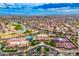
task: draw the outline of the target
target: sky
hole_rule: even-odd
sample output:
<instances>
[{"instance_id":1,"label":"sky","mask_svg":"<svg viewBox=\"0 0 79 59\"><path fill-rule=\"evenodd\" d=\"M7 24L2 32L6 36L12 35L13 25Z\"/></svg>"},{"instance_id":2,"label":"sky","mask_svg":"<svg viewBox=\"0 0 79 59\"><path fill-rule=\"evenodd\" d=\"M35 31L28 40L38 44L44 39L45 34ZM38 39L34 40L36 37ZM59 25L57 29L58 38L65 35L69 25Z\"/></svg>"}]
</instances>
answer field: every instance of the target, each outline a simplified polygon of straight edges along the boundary
<instances>
[{"instance_id":1,"label":"sky","mask_svg":"<svg viewBox=\"0 0 79 59\"><path fill-rule=\"evenodd\" d=\"M0 3L0 15L37 15L35 16L40 15L49 15L47 16L52 15L79 15L79 3Z\"/></svg>"}]
</instances>

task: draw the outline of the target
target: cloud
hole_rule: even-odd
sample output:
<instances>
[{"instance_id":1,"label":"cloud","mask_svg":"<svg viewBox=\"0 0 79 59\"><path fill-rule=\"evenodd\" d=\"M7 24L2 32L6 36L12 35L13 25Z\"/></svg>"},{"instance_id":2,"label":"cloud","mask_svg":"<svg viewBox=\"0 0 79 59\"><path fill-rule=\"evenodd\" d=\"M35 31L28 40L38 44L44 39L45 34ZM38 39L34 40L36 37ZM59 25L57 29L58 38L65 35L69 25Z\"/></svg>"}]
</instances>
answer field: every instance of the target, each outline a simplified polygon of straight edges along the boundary
<instances>
[{"instance_id":1,"label":"cloud","mask_svg":"<svg viewBox=\"0 0 79 59\"><path fill-rule=\"evenodd\" d=\"M57 3L51 4L53 3L0 3L0 12L2 13L7 13L5 12L12 13L10 12L15 13L17 12L18 14L22 13L20 14L50 14L48 15L55 14L61 14L65 13L63 14L76 13L77 12L78 14L79 8L79 4L72 4L64 3L66 4ZM78 6L77 7L77 5L78 5ZM2 9L2 10L1 11L1 9ZM9 12L9 10L10 10L10 11ZM2 12L2 11L3 11L4 12ZM72 13L72 11L73 11L73 12Z\"/></svg>"},{"instance_id":2,"label":"cloud","mask_svg":"<svg viewBox=\"0 0 79 59\"><path fill-rule=\"evenodd\" d=\"M40 9L37 10L42 11L46 10L44 9L38 8Z\"/></svg>"},{"instance_id":3,"label":"cloud","mask_svg":"<svg viewBox=\"0 0 79 59\"><path fill-rule=\"evenodd\" d=\"M39 4L37 3L0 3L0 8L26 8L24 9L36 7L44 4L40 3Z\"/></svg>"},{"instance_id":4,"label":"cloud","mask_svg":"<svg viewBox=\"0 0 79 59\"><path fill-rule=\"evenodd\" d=\"M71 4L72 3L0 3L0 8L14 9L18 9L18 10L22 9L20 10L24 9L22 10L26 9L27 11L27 9L31 10L31 9L44 10L44 9L47 10L56 10L69 9L77 9L75 8L79 9L79 4L75 3Z\"/></svg>"},{"instance_id":5,"label":"cloud","mask_svg":"<svg viewBox=\"0 0 79 59\"><path fill-rule=\"evenodd\" d=\"M39 8L43 9L56 8L60 8L58 9L62 8L60 9L69 8L75 8L73 9L78 8L79 8L79 3L56 3L52 4L54 3L48 3L50 4L45 4L34 7L34 9L39 9Z\"/></svg>"},{"instance_id":6,"label":"cloud","mask_svg":"<svg viewBox=\"0 0 79 59\"><path fill-rule=\"evenodd\" d=\"M0 3L0 8L5 8L6 6L5 7L3 3Z\"/></svg>"}]
</instances>

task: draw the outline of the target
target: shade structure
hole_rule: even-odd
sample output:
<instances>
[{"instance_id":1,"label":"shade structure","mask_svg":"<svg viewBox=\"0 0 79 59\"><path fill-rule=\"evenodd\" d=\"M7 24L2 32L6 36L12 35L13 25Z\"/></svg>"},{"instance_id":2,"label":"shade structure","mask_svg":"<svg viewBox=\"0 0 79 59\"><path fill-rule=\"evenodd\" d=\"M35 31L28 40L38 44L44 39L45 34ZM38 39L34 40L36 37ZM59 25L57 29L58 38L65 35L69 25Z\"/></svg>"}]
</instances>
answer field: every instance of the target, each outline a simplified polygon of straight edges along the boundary
<instances>
[{"instance_id":1,"label":"shade structure","mask_svg":"<svg viewBox=\"0 0 79 59\"><path fill-rule=\"evenodd\" d=\"M31 36L26 36L26 39L31 40L34 38Z\"/></svg>"}]
</instances>

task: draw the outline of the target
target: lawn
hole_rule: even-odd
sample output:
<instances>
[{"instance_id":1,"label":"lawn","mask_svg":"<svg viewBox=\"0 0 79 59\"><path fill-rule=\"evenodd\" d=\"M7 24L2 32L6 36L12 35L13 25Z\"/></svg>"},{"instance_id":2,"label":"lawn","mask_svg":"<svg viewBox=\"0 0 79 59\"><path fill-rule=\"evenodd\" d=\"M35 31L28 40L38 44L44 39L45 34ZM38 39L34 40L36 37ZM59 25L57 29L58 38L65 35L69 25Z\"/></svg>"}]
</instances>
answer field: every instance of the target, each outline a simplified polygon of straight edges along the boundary
<instances>
[{"instance_id":1,"label":"lawn","mask_svg":"<svg viewBox=\"0 0 79 59\"><path fill-rule=\"evenodd\" d=\"M61 33L56 33L56 35L58 38L62 38L65 37L65 34Z\"/></svg>"},{"instance_id":2,"label":"lawn","mask_svg":"<svg viewBox=\"0 0 79 59\"><path fill-rule=\"evenodd\" d=\"M44 43L53 47L56 47L56 43L54 41L50 40L46 40Z\"/></svg>"},{"instance_id":3,"label":"lawn","mask_svg":"<svg viewBox=\"0 0 79 59\"><path fill-rule=\"evenodd\" d=\"M77 44L78 40L77 36L73 36L75 35L71 36L71 39L74 43L78 45L78 42Z\"/></svg>"},{"instance_id":4,"label":"lawn","mask_svg":"<svg viewBox=\"0 0 79 59\"><path fill-rule=\"evenodd\" d=\"M79 28L79 21L77 21L73 24L78 28Z\"/></svg>"},{"instance_id":5,"label":"lawn","mask_svg":"<svg viewBox=\"0 0 79 59\"><path fill-rule=\"evenodd\" d=\"M40 42L36 40L32 40L31 42L31 46L34 46L40 43Z\"/></svg>"},{"instance_id":6,"label":"lawn","mask_svg":"<svg viewBox=\"0 0 79 59\"><path fill-rule=\"evenodd\" d=\"M10 48L12 49L8 48L4 48L3 50L2 48L2 52L16 52L17 50L18 49L14 49Z\"/></svg>"}]
</instances>

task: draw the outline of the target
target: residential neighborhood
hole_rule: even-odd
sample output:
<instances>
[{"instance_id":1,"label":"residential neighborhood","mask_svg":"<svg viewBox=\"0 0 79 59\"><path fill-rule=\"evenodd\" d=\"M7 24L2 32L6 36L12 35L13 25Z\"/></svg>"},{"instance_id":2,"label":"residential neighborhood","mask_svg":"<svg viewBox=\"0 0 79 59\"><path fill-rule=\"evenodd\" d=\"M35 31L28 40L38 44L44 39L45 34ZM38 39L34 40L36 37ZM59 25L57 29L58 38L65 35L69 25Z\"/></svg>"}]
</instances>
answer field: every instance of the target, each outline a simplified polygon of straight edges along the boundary
<instances>
[{"instance_id":1,"label":"residential neighborhood","mask_svg":"<svg viewBox=\"0 0 79 59\"><path fill-rule=\"evenodd\" d=\"M72 56L72 55L74 56L78 56L79 54L79 31L78 33L79 29L79 17L75 16L0 16L0 56Z\"/></svg>"}]
</instances>

